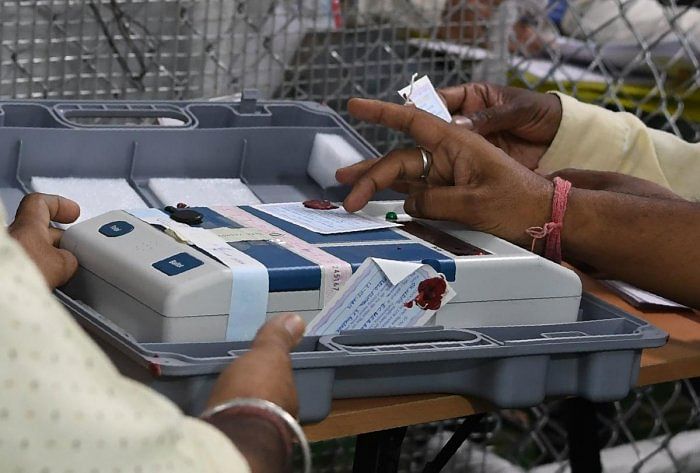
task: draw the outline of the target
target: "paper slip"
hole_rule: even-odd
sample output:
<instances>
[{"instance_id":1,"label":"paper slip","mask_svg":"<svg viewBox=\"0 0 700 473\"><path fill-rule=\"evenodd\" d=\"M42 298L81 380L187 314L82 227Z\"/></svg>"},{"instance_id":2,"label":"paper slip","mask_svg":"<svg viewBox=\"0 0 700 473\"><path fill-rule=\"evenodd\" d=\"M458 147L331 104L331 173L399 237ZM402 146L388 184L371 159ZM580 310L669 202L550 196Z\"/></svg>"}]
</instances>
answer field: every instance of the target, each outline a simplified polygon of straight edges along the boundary
<instances>
[{"instance_id":1,"label":"paper slip","mask_svg":"<svg viewBox=\"0 0 700 473\"><path fill-rule=\"evenodd\" d=\"M673 309L689 309L688 307L657 295L638 288L625 282L614 280L603 280L601 282L616 292L629 303L635 307L642 309L662 309L666 308Z\"/></svg>"},{"instance_id":2,"label":"paper slip","mask_svg":"<svg viewBox=\"0 0 700 473\"><path fill-rule=\"evenodd\" d=\"M254 208L293 224L320 234L331 234L346 233L380 229L400 226L402 225L381 219L367 216L360 213L349 213L341 207L329 210L323 210L307 208L299 202L291 203L267 204L251 206Z\"/></svg>"},{"instance_id":3,"label":"paper slip","mask_svg":"<svg viewBox=\"0 0 700 473\"><path fill-rule=\"evenodd\" d=\"M268 232L255 228L244 227L242 228L236 228L221 227L209 230L228 243L248 241L267 241L275 239L282 234L278 232Z\"/></svg>"},{"instance_id":4,"label":"paper slip","mask_svg":"<svg viewBox=\"0 0 700 473\"><path fill-rule=\"evenodd\" d=\"M428 322L438 309L449 302L456 294L441 274L437 273L431 266L424 264L367 258L341 290L308 325L306 335L319 335L332 334L347 330L399 327L412 327L421 326Z\"/></svg>"},{"instance_id":5,"label":"paper slip","mask_svg":"<svg viewBox=\"0 0 700 473\"><path fill-rule=\"evenodd\" d=\"M412 103L418 108L434 115L448 122L452 121L451 114L433 86L428 76L424 76L398 91L399 95Z\"/></svg>"}]
</instances>

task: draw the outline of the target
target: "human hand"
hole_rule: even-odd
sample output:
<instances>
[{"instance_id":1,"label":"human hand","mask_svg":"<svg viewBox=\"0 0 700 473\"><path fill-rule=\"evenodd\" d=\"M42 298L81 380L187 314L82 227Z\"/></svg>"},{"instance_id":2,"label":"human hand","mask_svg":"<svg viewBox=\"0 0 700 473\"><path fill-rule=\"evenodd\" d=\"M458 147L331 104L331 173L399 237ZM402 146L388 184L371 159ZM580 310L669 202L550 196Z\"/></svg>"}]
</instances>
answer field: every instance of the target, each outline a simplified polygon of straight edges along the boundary
<instances>
[{"instance_id":1,"label":"human hand","mask_svg":"<svg viewBox=\"0 0 700 473\"><path fill-rule=\"evenodd\" d=\"M220 375L214 387L207 406L210 408L236 398L255 398L271 401L296 417L298 412L298 403L289 352L301 340L305 327L303 320L297 314L283 314L265 323L259 330L249 351L230 364ZM274 424L264 417L244 414L234 411L225 410L205 419L223 432L236 446L240 453L245 457L251 472L260 473L291 471L291 438L286 434L282 434Z\"/></svg>"},{"instance_id":2,"label":"human hand","mask_svg":"<svg viewBox=\"0 0 700 473\"><path fill-rule=\"evenodd\" d=\"M529 227L542 225L550 219L553 184L545 178L527 169L481 136L456 125L448 123L414 107L392 104L374 100L352 99L348 105L349 113L360 120L383 125L409 133L418 144L433 154L433 163L425 181L419 179L424 170L420 152L416 149L396 150L379 159L365 161L337 171L336 178L339 182L354 186L343 203L347 211L354 212L364 207L376 192L390 187L409 194L404 205L406 212L415 217L461 222L476 230L485 231L522 245L529 243L530 238L525 231Z\"/></svg>"},{"instance_id":3,"label":"human hand","mask_svg":"<svg viewBox=\"0 0 700 473\"><path fill-rule=\"evenodd\" d=\"M548 178L560 177L571 182L574 187L592 190L600 190L640 196L659 199L674 200L686 200L662 186L652 182L620 173L601 171L585 170L568 168L557 171L548 176Z\"/></svg>"},{"instance_id":4,"label":"human hand","mask_svg":"<svg viewBox=\"0 0 700 473\"><path fill-rule=\"evenodd\" d=\"M305 327L303 320L296 314L284 314L271 319L260 328L249 351L230 364L220 375L214 387L208 403L208 408L235 398L257 398L270 401L278 405L294 416L298 413L298 403L289 353L302 337Z\"/></svg>"},{"instance_id":5,"label":"human hand","mask_svg":"<svg viewBox=\"0 0 700 473\"><path fill-rule=\"evenodd\" d=\"M538 167L539 161L546 151L557 133L561 121L562 107L559 98L553 94L545 94L514 87L506 87L484 83L467 83L462 85L438 90L453 118L453 122L484 136L493 144L497 146L532 171Z\"/></svg>"},{"instance_id":6,"label":"human hand","mask_svg":"<svg viewBox=\"0 0 700 473\"><path fill-rule=\"evenodd\" d=\"M74 255L68 251L58 247L63 231L50 225L51 222L72 223L80 216L80 209L78 204L71 200L60 196L36 193L32 193L24 197L19 206L14 220L8 229L9 234L20 244L39 269L52 289L63 285L71 278L77 269L78 263Z\"/></svg>"}]
</instances>

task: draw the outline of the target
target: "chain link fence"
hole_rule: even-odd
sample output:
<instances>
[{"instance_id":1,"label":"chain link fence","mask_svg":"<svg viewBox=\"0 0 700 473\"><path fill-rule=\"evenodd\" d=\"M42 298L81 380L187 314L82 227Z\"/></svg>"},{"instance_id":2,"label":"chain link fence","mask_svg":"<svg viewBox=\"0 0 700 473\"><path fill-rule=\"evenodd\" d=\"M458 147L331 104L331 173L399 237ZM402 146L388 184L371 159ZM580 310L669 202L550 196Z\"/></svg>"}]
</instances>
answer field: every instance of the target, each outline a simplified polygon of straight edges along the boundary
<instances>
[{"instance_id":1,"label":"chain link fence","mask_svg":"<svg viewBox=\"0 0 700 473\"><path fill-rule=\"evenodd\" d=\"M685 380L636 389L625 399L618 402L597 405L597 435L601 452L601 461L604 473L656 472L679 472L690 473L700 471L700 404L697 380ZM551 401L527 410L508 410L488 414L482 419L480 428L476 429L442 471L446 473L569 473L569 447L565 424L566 410L562 401ZM399 472L419 473L433 459L459 426L459 419L409 427L404 441L399 466ZM327 473L340 473L352 471L354 439L345 438L315 444L315 471Z\"/></svg>"},{"instance_id":2,"label":"chain link fence","mask_svg":"<svg viewBox=\"0 0 700 473\"><path fill-rule=\"evenodd\" d=\"M344 114L345 103L351 96L368 96L391 100L398 99L396 91L406 85L414 72L427 73L437 86L475 80L505 81L506 71L506 50L478 59L447 55L432 44L445 30L440 21L443 7L434 0L413 1L270 0L40 0L36 1L0 1L0 96L19 98L138 99L187 99L235 94L246 88L257 88L264 97L315 101L325 103ZM486 15L470 14L471 22L479 27L460 34L466 43L485 44L484 37L502 29L490 27L498 23L505 25L504 15L490 12ZM359 131L380 149L388 149L404 139L395 133L359 124Z\"/></svg>"},{"instance_id":3,"label":"chain link fence","mask_svg":"<svg viewBox=\"0 0 700 473\"><path fill-rule=\"evenodd\" d=\"M523 2L523 12L510 30L510 46L514 53L510 61L510 82L533 89L558 89L588 102L596 103L614 110L624 110L634 113L650 126L671 132L690 141L700 141L700 66L700 1L619 0L570 0L549 2Z\"/></svg>"},{"instance_id":4,"label":"chain link fence","mask_svg":"<svg viewBox=\"0 0 700 473\"><path fill-rule=\"evenodd\" d=\"M413 73L428 74L436 87L483 79L541 90L559 89L588 102L634 113L652 127L666 130L690 141L700 141L700 1L612 0L255 0L0 0L0 98L38 99L188 99L235 95L245 88L258 88L264 97L324 102L345 116L345 101L355 95L398 101L396 91L408 83ZM636 389L626 400L600 407L605 471L700 471L697 451L700 407L695 382L687 381ZM482 427L457 454L446 471L567 472L568 449L558 402L550 402L526 411L506 411L486 416ZM456 420L411 427L402 450L401 471L418 471L439 449L456 425ZM350 472L354 439L341 439L314 445L317 471ZM405 137L374 126L354 123L362 134L381 151L405 143Z\"/></svg>"}]
</instances>

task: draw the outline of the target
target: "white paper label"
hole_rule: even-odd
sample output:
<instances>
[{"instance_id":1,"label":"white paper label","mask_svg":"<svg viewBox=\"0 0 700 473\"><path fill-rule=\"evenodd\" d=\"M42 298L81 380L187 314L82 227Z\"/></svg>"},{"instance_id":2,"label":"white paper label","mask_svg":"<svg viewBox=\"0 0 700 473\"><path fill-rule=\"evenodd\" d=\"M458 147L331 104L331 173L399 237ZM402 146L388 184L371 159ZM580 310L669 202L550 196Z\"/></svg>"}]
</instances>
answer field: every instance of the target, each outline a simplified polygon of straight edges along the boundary
<instances>
[{"instance_id":1,"label":"white paper label","mask_svg":"<svg viewBox=\"0 0 700 473\"><path fill-rule=\"evenodd\" d=\"M298 202L256 205L252 207L275 217L319 234L332 234L347 233L396 227L402 225L359 213L349 213L341 207L336 209L322 210L308 208Z\"/></svg>"},{"instance_id":2,"label":"white paper label","mask_svg":"<svg viewBox=\"0 0 700 473\"><path fill-rule=\"evenodd\" d=\"M398 91L399 95L409 103L413 103L418 108L434 115L448 122L453 121L449 111L432 84L428 76L424 76L419 79L414 81L412 85L409 85Z\"/></svg>"},{"instance_id":3,"label":"white paper label","mask_svg":"<svg viewBox=\"0 0 700 473\"><path fill-rule=\"evenodd\" d=\"M336 333L347 330L399 327L412 327L421 326L428 322L438 309L445 305L455 296L455 292L445 280L443 275L437 273L431 266L419 263L401 262L372 258L368 258L333 299L311 322L307 328L307 335L322 335ZM427 291L419 295L419 285L425 281L433 280L442 278L445 283L444 291L437 293L437 309L425 298Z\"/></svg>"}]
</instances>

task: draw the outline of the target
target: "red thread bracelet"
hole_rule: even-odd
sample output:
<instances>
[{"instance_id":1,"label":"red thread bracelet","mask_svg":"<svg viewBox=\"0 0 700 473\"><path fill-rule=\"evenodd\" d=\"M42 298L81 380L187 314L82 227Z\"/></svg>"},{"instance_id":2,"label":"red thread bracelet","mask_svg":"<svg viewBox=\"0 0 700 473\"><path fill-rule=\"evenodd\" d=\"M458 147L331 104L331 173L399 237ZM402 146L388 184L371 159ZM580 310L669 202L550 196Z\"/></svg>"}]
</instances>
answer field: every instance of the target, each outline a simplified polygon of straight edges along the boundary
<instances>
[{"instance_id":1,"label":"red thread bracelet","mask_svg":"<svg viewBox=\"0 0 700 473\"><path fill-rule=\"evenodd\" d=\"M530 227L525 232L533 238L531 250L534 252L536 241L546 237L544 257L560 264L562 258L561 243L561 234L563 227L563 221L567 206L569 193L572 185L569 181L556 177L553 179L554 187L554 191L552 201L552 208L551 221L546 223L541 227Z\"/></svg>"}]
</instances>

